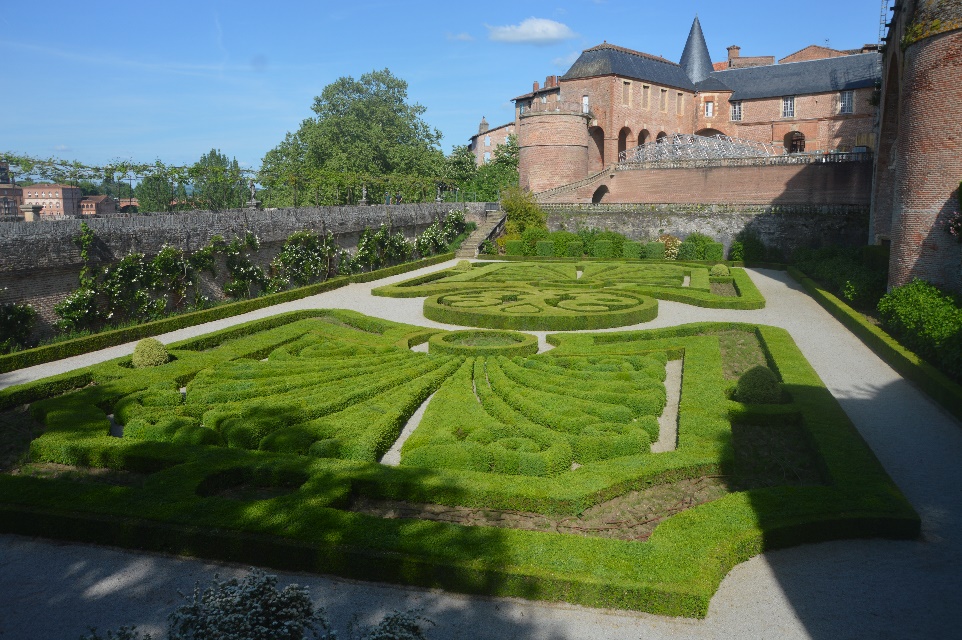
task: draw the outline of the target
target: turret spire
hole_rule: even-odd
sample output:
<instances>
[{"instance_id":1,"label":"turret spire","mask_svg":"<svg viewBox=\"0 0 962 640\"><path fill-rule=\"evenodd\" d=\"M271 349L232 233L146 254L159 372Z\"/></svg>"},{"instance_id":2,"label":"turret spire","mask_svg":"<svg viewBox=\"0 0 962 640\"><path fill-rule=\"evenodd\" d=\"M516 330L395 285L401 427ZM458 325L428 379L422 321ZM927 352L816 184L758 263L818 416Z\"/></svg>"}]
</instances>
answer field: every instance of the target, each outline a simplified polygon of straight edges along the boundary
<instances>
[{"instance_id":1,"label":"turret spire","mask_svg":"<svg viewBox=\"0 0 962 640\"><path fill-rule=\"evenodd\" d=\"M680 64L693 83L697 83L706 79L713 70L713 67L705 38L699 20L696 15L681 58Z\"/></svg>"}]
</instances>

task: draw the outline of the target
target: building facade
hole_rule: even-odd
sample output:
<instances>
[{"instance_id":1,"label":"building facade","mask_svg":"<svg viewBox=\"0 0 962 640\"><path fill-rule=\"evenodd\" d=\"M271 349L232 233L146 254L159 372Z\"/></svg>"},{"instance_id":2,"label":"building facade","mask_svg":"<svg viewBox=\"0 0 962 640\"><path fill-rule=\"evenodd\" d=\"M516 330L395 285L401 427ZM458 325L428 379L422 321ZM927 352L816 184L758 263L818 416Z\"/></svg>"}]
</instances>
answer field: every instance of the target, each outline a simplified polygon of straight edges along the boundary
<instances>
[{"instance_id":1,"label":"building facade","mask_svg":"<svg viewBox=\"0 0 962 640\"><path fill-rule=\"evenodd\" d=\"M695 18L680 63L607 43L585 50L565 75L548 77L543 88L536 83L532 92L515 98L515 123L520 149L521 186L537 193L584 179L619 161L620 154L634 147L676 134L723 135L776 145L786 152L827 153L874 149L875 107L872 102L879 76L877 52L843 51L811 46L788 57L784 64L775 64L772 56L741 57L739 46L730 47L726 63L712 64L700 22Z\"/></svg>"},{"instance_id":2,"label":"building facade","mask_svg":"<svg viewBox=\"0 0 962 640\"><path fill-rule=\"evenodd\" d=\"M23 204L41 206L41 217L49 219L70 218L81 215L81 205L82 193L79 187L57 184L36 184L23 187Z\"/></svg>"},{"instance_id":3,"label":"building facade","mask_svg":"<svg viewBox=\"0 0 962 640\"><path fill-rule=\"evenodd\" d=\"M515 135L515 126L514 122L491 128L483 116L478 133L470 139L469 148L475 156L477 166L480 166L492 160L498 147L504 145L510 136Z\"/></svg>"},{"instance_id":4,"label":"building facade","mask_svg":"<svg viewBox=\"0 0 962 640\"><path fill-rule=\"evenodd\" d=\"M11 174L7 163L0 163L0 217L7 218L13 218L21 216L19 208L23 203L23 196L22 189L15 184L15 180Z\"/></svg>"},{"instance_id":5,"label":"building facade","mask_svg":"<svg viewBox=\"0 0 962 640\"><path fill-rule=\"evenodd\" d=\"M117 213L118 209L116 200L106 195L95 195L93 196L84 196L80 202L81 214L85 216L91 216L112 214Z\"/></svg>"}]
</instances>

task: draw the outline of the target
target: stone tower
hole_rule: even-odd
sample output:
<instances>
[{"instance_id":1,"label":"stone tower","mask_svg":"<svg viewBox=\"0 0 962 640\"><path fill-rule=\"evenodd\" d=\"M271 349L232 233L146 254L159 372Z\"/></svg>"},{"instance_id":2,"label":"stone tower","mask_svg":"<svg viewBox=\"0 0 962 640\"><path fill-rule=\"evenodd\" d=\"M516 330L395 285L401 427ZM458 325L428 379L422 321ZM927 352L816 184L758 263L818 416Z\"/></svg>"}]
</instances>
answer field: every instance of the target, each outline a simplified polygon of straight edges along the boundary
<instances>
[{"instance_id":1,"label":"stone tower","mask_svg":"<svg viewBox=\"0 0 962 640\"><path fill-rule=\"evenodd\" d=\"M588 150L589 136L587 124L589 116L581 112L580 105L566 106L557 105L557 110L530 110L519 116L518 142L519 146L519 176L521 188L537 193L561 185L569 184L584 179L588 173Z\"/></svg>"},{"instance_id":2,"label":"stone tower","mask_svg":"<svg viewBox=\"0 0 962 640\"><path fill-rule=\"evenodd\" d=\"M886 42L880 99L879 140L875 172L870 243L891 243L889 286L898 286L917 278L962 293L962 245L946 231L945 221L959 209L958 191L962 173L962 129L958 107L962 99L962 0L898 0Z\"/></svg>"}]
</instances>

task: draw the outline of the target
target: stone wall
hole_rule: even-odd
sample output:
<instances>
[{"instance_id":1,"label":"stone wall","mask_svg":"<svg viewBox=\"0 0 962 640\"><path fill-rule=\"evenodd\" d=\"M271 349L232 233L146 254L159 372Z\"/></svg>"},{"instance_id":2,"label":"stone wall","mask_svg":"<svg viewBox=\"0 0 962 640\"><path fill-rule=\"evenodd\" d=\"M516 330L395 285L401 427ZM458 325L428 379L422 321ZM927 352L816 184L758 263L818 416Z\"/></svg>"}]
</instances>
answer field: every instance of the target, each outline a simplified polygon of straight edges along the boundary
<instances>
[{"instance_id":1,"label":"stone wall","mask_svg":"<svg viewBox=\"0 0 962 640\"><path fill-rule=\"evenodd\" d=\"M548 228L553 231L563 229L574 232L581 228L617 231L630 239L639 241L652 240L666 232L682 239L694 232L703 233L724 244L726 253L738 234L744 230L757 234L768 247L776 248L788 258L797 248L836 245L862 246L868 231L868 206L728 206L716 205L696 206L674 205L549 205Z\"/></svg>"},{"instance_id":2,"label":"stone wall","mask_svg":"<svg viewBox=\"0 0 962 640\"><path fill-rule=\"evenodd\" d=\"M258 238L262 247L253 260L261 266L266 266L291 234L297 231L312 230L320 234L332 231L342 247L353 249L361 232L366 228L375 229L386 223L411 239L436 220L456 208L465 208L467 221L480 222L484 217L484 203L416 203L416 204L279 209L259 211L246 209L221 212L191 212L88 219L87 223L96 235L91 254L95 263L104 264L116 261L133 252L154 255L166 244L192 253L206 246L215 234L230 240L252 231ZM17 222L0 224L0 303L30 303L38 310L41 327L48 326L55 318L52 307L77 287L82 260L75 239L79 236L81 219L33 223Z\"/></svg>"}]
</instances>

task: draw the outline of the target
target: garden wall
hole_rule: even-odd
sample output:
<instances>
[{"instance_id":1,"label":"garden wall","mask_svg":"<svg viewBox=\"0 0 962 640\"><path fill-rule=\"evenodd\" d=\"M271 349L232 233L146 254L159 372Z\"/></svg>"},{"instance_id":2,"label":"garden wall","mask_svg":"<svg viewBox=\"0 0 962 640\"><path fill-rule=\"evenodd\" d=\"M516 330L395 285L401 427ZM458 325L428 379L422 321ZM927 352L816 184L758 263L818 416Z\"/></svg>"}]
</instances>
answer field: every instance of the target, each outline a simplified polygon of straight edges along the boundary
<instances>
[{"instance_id":1,"label":"garden wall","mask_svg":"<svg viewBox=\"0 0 962 640\"><path fill-rule=\"evenodd\" d=\"M297 231L312 230L320 234L332 231L341 247L353 249L364 228L377 229L384 223L412 238L453 209L466 209L466 221L480 222L484 217L484 203L415 203L392 206L380 205L259 210L243 209L220 212L192 212L88 219L87 223L94 232L95 241L90 253L94 263L104 264L116 261L133 252L154 255L166 244L188 252L194 252L206 246L214 235L230 240L252 231L258 238L262 247L252 259L258 266L266 266L291 234ZM47 222L17 222L0 224L0 303L31 303L38 312L41 325L54 321L53 306L76 288L82 263L79 247L73 240L79 236L81 219L71 219Z\"/></svg>"},{"instance_id":2,"label":"garden wall","mask_svg":"<svg viewBox=\"0 0 962 640\"><path fill-rule=\"evenodd\" d=\"M787 257L797 248L835 245L864 246L869 224L869 208L865 206L797 206L681 205L677 204L639 205L598 204L594 205L542 205L548 212L548 226L551 231L563 229L574 232L581 228L593 228L620 232L632 240L654 239L660 234L669 233L683 239L694 232L703 233L724 244L726 255L737 234L744 230L757 234L768 247L775 248Z\"/></svg>"}]
</instances>

